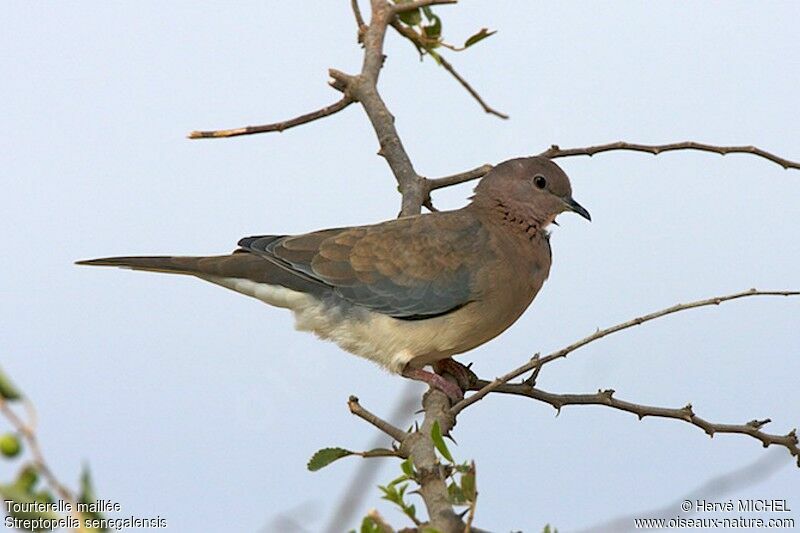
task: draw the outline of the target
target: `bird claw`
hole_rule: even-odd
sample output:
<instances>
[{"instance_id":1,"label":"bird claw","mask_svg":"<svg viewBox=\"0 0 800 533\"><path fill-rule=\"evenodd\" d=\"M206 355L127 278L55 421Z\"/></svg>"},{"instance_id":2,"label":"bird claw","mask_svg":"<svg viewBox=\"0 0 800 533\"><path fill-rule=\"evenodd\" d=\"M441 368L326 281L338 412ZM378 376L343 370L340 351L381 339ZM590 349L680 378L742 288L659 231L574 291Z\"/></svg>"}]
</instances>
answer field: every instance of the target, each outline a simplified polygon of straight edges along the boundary
<instances>
[{"instance_id":1,"label":"bird claw","mask_svg":"<svg viewBox=\"0 0 800 533\"><path fill-rule=\"evenodd\" d=\"M451 402L457 402L464 398L463 390L458 385L439 375L422 369L407 369L403 371L402 375L407 378L423 382L427 384L432 388L438 389L447 395Z\"/></svg>"},{"instance_id":2,"label":"bird claw","mask_svg":"<svg viewBox=\"0 0 800 533\"><path fill-rule=\"evenodd\" d=\"M451 358L447 358L434 362L433 367L435 372L440 375L445 374L449 374L455 378L461 390L470 390L472 386L477 382L478 378L476 374L468 367Z\"/></svg>"}]
</instances>

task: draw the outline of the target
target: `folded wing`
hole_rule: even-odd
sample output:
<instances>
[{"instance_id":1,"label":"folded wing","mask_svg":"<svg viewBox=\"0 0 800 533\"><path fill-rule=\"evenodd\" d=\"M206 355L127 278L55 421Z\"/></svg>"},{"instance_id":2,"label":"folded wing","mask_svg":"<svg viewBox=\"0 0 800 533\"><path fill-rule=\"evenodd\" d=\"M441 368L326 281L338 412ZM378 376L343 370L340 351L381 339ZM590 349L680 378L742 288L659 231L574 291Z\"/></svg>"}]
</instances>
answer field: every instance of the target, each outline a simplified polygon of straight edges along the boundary
<instances>
[{"instance_id":1,"label":"folded wing","mask_svg":"<svg viewBox=\"0 0 800 533\"><path fill-rule=\"evenodd\" d=\"M476 253L486 253L482 241L486 238L479 222L455 211L451 216L422 216L406 218L371 226L327 230L296 236L259 236L242 239L239 244L243 250L260 256L308 283L327 285L338 296L356 305L397 318L411 320L443 315L464 306L477 296L473 294L474 266L478 263Z\"/></svg>"}]
</instances>

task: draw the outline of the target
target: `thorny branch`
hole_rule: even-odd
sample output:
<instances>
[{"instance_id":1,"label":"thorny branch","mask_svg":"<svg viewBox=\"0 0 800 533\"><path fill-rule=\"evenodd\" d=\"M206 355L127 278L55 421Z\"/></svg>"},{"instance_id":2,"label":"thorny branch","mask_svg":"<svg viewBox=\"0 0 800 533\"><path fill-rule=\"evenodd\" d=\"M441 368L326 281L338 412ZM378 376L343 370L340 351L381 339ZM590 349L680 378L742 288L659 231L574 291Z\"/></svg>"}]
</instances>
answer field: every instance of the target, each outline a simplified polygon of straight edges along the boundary
<instances>
[{"instance_id":1,"label":"thorny branch","mask_svg":"<svg viewBox=\"0 0 800 533\"><path fill-rule=\"evenodd\" d=\"M414 431L406 433L394 427L386 421L369 412L360 405L357 398L351 397L348 402L351 412L378 428L399 443L398 453L401 457L412 458L419 486L419 493L425 503L430 521L429 525L442 532L457 532L465 531L466 525L455 512L449 500L446 481L447 477L446 469L438 460L433 442L430 436L434 424L437 420L443 434L448 434L455 424L455 417L449 414L450 403L446 395L437 389L431 389L424 394L422 402L425 415L421 426ZM470 526L472 532L478 532L476 528Z\"/></svg>"},{"instance_id":2,"label":"thorny branch","mask_svg":"<svg viewBox=\"0 0 800 533\"><path fill-rule=\"evenodd\" d=\"M689 141L658 145L637 144L620 141L606 144L586 147L562 149L558 145L554 145L537 155L552 159L584 155L592 156L597 153L620 150L645 152L657 155L664 152L682 150L695 150L715 153L723 155L734 153L742 153L751 154L771 161L781 166L785 169L800 169L800 163L783 158L754 146L721 146ZM487 164L477 168L450 176L428 180L428 187L430 191L462 183L481 178L491 170L494 166Z\"/></svg>"},{"instance_id":3,"label":"thorny branch","mask_svg":"<svg viewBox=\"0 0 800 533\"><path fill-rule=\"evenodd\" d=\"M535 356L527 363L488 383L482 387L474 394L460 401L451 408L451 412L454 416L467 407L475 403L507 382L527 372L540 367L554 360L566 357L570 353L590 343L617 332L675 313L700 307L716 305L732 300L748 297L759 296L800 296L800 291L760 291L756 289L751 289L746 291L676 305L603 329L599 329L594 333L544 357Z\"/></svg>"},{"instance_id":4,"label":"thorny branch","mask_svg":"<svg viewBox=\"0 0 800 533\"><path fill-rule=\"evenodd\" d=\"M717 433L745 434L759 440L764 446L777 445L785 447L797 460L798 467L800 467L800 452L796 428L785 435L768 434L760 429L772 420L752 420L744 424L722 424L710 422L696 415L690 403L681 408L667 408L643 405L617 399L613 389L600 390L594 394L555 394L533 387L526 383L512 384L505 383L495 387L494 392L524 396L552 405L559 413L562 407L572 405L600 405L635 414L640 420L646 417L670 418L685 421L702 429L712 438ZM479 380L474 385L473 390L478 390L489 385L489 381Z\"/></svg>"},{"instance_id":5,"label":"thorny branch","mask_svg":"<svg viewBox=\"0 0 800 533\"><path fill-rule=\"evenodd\" d=\"M694 150L717 153L723 155L731 153L743 153L752 154L776 163L786 169L800 169L800 163L788 160L754 146L721 146L689 141L658 145L637 144L620 141L612 143L581 148L562 149L557 145L553 145L547 150L539 154L545 157L556 158L580 155L586 155L591 156L598 153L616 150L624 150L644 152L657 155L663 152L682 150Z\"/></svg>"}]
</instances>

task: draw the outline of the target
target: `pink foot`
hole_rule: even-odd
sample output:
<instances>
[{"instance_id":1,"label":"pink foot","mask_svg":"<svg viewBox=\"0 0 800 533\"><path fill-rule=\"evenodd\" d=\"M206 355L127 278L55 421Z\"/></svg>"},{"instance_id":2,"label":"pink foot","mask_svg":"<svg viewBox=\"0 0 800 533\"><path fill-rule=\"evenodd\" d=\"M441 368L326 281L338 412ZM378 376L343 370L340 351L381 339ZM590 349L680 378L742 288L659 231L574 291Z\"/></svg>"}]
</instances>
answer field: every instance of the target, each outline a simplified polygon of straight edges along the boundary
<instances>
[{"instance_id":1,"label":"pink foot","mask_svg":"<svg viewBox=\"0 0 800 533\"><path fill-rule=\"evenodd\" d=\"M422 369L405 369L402 374L405 378L421 381L426 383L431 387L442 391L453 401L458 401L464 398L463 392L459 386L451 382L439 375Z\"/></svg>"},{"instance_id":2,"label":"pink foot","mask_svg":"<svg viewBox=\"0 0 800 533\"><path fill-rule=\"evenodd\" d=\"M478 378L468 367L451 358L447 358L434 362L433 367L434 371L440 375L447 373L454 377L462 390L470 390L471 386L477 382Z\"/></svg>"}]
</instances>

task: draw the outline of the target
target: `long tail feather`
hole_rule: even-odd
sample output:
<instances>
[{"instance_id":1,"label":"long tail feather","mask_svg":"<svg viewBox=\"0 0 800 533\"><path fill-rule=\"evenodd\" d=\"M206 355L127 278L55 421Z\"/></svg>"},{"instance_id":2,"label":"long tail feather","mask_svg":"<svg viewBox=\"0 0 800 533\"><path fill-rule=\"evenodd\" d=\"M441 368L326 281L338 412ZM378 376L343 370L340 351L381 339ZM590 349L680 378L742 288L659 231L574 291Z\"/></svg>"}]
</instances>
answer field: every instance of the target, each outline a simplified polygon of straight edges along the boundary
<instances>
[{"instance_id":1,"label":"long tail feather","mask_svg":"<svg viewBox=\"0 0 800 533\"><path fill-rule=\"evenodd\" d=\"M245 252L239 252L228 255L203 257L179 256L139 256L102 258L77 261L77 265L116 267L145 271L198 276L211 282L215 278L233 278L246 279L259 283L282 286L296 291L314 294L321 296L330 292L330 287L319 281L312 279L306 274L281 267L258 255Z\"/></svg>"},{"instance_id":2,"label":"long tail feather","mask_svg":"<svg viewBox=\"0 0 800 533\"><path fill-rule=\"evenodd\" d=\"M76 261L75 265L101 266L118 267L144 271L194 275L205 271L201 265L201 260L210 258L192 257L148 256L140 256L136 257L113 257Z\"/></svg>"}]
</instances>

